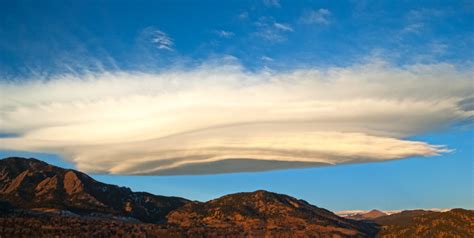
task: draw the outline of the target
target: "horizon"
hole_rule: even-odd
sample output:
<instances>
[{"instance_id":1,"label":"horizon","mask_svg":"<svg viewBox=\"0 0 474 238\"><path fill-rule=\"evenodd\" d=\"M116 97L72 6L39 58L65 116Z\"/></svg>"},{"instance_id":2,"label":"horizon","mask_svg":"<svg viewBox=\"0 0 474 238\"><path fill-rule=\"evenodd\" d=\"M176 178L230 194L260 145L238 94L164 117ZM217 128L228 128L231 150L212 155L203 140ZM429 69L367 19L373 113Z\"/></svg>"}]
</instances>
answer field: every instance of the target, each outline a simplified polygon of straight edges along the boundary
<instances>
[{"instance_id":1,"label":"horizon","mask_svg":"<svg viewBox=\"0 0 474 238\"><path fill-rule=\"evenodd\" d=\"M340 216L345 216L357 214L362 214L374 211L377 211L385 213L388 215L399 213L404 211L415 210L420 210L440 212L444 212L449 211L453 209L458 209L454 207L452 208L416 208L406 209L390 210L386 210L375 208L368 210L345 210L331 211ZM55 166L62 169L69 170L69 169L81 172L74 168L74 165L66 163L59 161L51 160L51 163L41 160L38 161L46 162L47 164ZM264 191L272 193L274 192L261 189L249 191L242 191L231 194L244 193L253 193L259 191ZM39 160L33 157L26 158L28 157L19 157L14 156L10 157L4 157L0 159L18 158L23 159L32 159ZM191 200L194 201L203 202L207 202L221 197L215 197L207 200ZM133 192L148 192L146 191L136 191L132 189ZM94 175L87 175L94 179ZM109 184L112 185L116 185L121 186L120 184ZM103 182L99 180L95 181ZM156 195L161 195L159 194L153 194ZM227 195L232 195L230 194L224 194ZM174 196L169 195L173 198ZM316 205L315 203L311 205ZM188 198L182 197L186 199Z\"/></svg>"},{"instance_id":2,"label":"horizon","mask_svg":"<svg viewBox=\"0 0 474 238\"><path fill-rule=\"evenodd\" d=\"M129 187L133 190L205 201L227 194L260 189L290 195L331 211L368 210L390 211L411 209L454 208L474 209L474 58L471 47L474 43L474 4L465 1L377 2L345 2L264 0L260 1L208 1L196 2L144 1L139 4L125 1L52 1L41 2L27 1L3 2L0 11L0 158L14 156L35 158L57 166L79 170L101 182Z\"/></svg>"}]
</instances>

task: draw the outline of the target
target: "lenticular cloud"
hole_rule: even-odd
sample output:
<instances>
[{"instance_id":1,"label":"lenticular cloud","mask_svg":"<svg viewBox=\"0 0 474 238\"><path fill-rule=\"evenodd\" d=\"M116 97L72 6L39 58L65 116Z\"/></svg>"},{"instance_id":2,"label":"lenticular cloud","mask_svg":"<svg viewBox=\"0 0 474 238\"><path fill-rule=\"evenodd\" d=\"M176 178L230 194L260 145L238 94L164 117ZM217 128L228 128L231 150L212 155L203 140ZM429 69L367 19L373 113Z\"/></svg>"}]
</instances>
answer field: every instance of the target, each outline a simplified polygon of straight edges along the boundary
<instances>
[{"instance_id":1,"label":"lenticular cloud","mask_svg":"<svg viewBox=\"0 0 474 238\"><path fill-rule=\"evenodd\" d=\"M97 173L174 175L189 174L208 174L324 166L351 163L360 163L392 160L420 156L433 156L450 150L442 146L405 139L422 132L449 126L452 122L468 120L474 116L474 110L467 110L462 102L473 101L469 97L474 91L471 76L473 72L457 69L451 65L443 64L396 67L381 62L343 68L301 69L285 72L248 72L236 65L206 65L192 69L172 70L158 73L112 72L84 75L62 75L47 79L34 79L0 84L1 95L0 110L0 133L14 135L0 139L0 149L37 151L57 153L74 162L80 170Z\"/></svg>"}]
</instances>

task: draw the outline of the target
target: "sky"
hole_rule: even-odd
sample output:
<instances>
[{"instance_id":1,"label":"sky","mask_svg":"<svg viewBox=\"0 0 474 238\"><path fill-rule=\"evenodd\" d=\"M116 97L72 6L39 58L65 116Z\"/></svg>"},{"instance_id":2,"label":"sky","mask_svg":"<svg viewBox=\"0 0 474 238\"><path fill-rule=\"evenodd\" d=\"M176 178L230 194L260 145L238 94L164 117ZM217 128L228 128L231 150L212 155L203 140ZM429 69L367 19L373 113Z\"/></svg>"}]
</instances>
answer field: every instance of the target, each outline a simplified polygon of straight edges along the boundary
<instances>
[{"instance_id":1,"label":"sky","mask_svg":"<svg viewBox=\"0 0 474 238\"><path fill-rule=\"evenodd\" d=\"M331 210L379 209L388 210L419 208L474 208L474 123L474 85L473 81L474 5L471 1L263 1L43 1L2 1L0 11L0 155L34 157L59 166L78 169L101 181L162 195L173 195L204 201L229 193L262 189L291 195Z\"/></svg>"}]
</instances>

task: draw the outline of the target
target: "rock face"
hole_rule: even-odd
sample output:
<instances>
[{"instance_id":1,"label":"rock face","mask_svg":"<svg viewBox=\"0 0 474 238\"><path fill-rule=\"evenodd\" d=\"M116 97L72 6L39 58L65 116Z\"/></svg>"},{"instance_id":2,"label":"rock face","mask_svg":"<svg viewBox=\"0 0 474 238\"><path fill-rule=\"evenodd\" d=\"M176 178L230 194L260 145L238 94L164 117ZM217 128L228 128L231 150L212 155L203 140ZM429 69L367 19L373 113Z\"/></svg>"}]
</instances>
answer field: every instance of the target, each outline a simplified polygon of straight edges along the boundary
<instances>
[{"instance_id":1,"label":"rock face","mask_svg":"<svg viewBox=\"0 0 474 238\"><path fill-rule=\"evenodd\" d=\"M474 237L474 210L454 209L446 212L437 212L416 210L414 211L405 211L401 213L387 216L376 219L375 222L379 223L382 227L377 237L405 237L409 238L414 237L426 238L447 237Z\"/></svg>"},{"instance_id":2,"label":"rock face","mask_svg":"<svg viewBox=\"0 0 474 238\"><path fill-rule=\"evenodd\" d=\"M68 210L77 213L95 213L116 216L132 217L145 222L160 223L165 222L165 216L171 211L189 202L184 198L157 196L142 192L133 192L128 188L101 183L78 171L56 167L35 159L15 158L0 159L0 198L16 207L28 209L49 209Z\"/></svg>"},{"instance_id":3,"label":"rock face","mask_svg":"<svg viewBox=\"0 0 474 238\"><path fill-rule=\"evenodd\" d=\"M329 211L312 205L302 200L300 200L284 195L261 190L249 193L240 193L228 195L205 203L190 203L172 212L168 216L168 222L186 229L205 229L212 230L216 236L224 235L241 234L252 237L268 236L291 237L297 236L326 237L369 237L376 233L377 229L372 225L361 222L341 218Z\"/></svg>"}]
</instances>

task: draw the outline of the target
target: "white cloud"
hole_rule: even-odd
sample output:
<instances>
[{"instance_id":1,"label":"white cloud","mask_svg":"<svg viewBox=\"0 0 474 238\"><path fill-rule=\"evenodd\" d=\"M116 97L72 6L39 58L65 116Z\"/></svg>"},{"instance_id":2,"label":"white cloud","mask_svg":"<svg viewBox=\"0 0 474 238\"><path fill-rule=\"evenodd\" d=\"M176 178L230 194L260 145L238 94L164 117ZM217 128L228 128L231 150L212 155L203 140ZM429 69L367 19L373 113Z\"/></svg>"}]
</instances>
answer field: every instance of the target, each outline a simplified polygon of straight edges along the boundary
<instances>
[{"instance_id":1,"label":"white cloud","mask_svg":"<svg viewBox=\"0 0 474 238\"><path fill-rule=\"evenodd\" d=\"M250 18L249 17L249 16L248 12L245 11L243 12L238 15L238 19L243 20Z\"/></svg>"},{"instance_id":2,"label":"white cloud","mask_svg":"<svg viewBox=\"0 0 474 238\"><path fill-rule=\"evenodd\" d=\"M449 11L443 11L435 9L426 9L422 8L424 9L411 10L406 14L405 19L405 26L401 30L401 34L409 34L407 33L419 34L428 28L433 22L433 21L443 17L447 15Z\"/></svg>"},{"instance_id":3,"label":"white cloud","mask_svg":"<svg viewBox=\"0 0 474 238\"><path fill-rule=\"evenodd\" d=\"M265 61L269 62L274 61L274 59L268 56L265 56L265 55L261 57L262 62L263 61Z\"/></svg>"},{"instance_id":4,"label":"white cloud","mask_svg":"<svg viewBox=\"0 0 474 238\"><path fill-rule=\"evenodd\" d=\"M0 83L0 133L15 133L18 137L0 138L0 149L39 151L58 153L76 164L79 169L89 172L124 174L197 174L253 171L381 161L418 156L431 156L448 151L447 148L405 138L429 130L442 128L453 122L474 117L474 112L464 106L474 90L472 82L472 70L460 70L448 64L418 65L395 67L381 61L342 68L298 69L287 72L248 72L238 65L209 64L193 69L175 70L159 73L117 72L83 75L60 75L48 80L33 79L19 83Z\"/></svg>"},{"instance_id":5,"label":"white cloud","mask_svg":"<svg viewBox=\"0 0 474 238\"><path fill-rule=\"evenodd\" d=\"M221 31L217 31L217 35L221 36L219 37L227 38L231 38L235 35L234 33L230 31L220 30Z\"/></svg>"},{"instance_id":6,"label":"white cloud","mask_svg":"<svg viewBox=\"0 0 474 238\"><path fill-rule=\"evenodd\" d=\"M418 9L410 10L406 15L407 20L412 21L419 21L430 20L434 18L437 18L442 17L449 13L449 11L443 11L438 9L434 9L420 8L422 9Z\"/></svg>"},{"instance_id":7,"label":"white cloud","mask_svg":"<svg viewBox=\"0 0 474 238\"><path fill-rule=\"evenodd\" d=\"M293 28L288 24L279 23L275 22L274 25L274 27L283 31L286 31L293 32Z\"/></svg>"},{"instance_id":8,"label":"white cloud","mask_svg":"<svg viewBox=\"0 0 474 238\"><path fill-rule=\"evenodd\" d=\"M419 22L415 23L411 23L407 25L402 29L402 33L420 33L424 27L424 24Z\"/></svg>"},{"instance_id":9,"label":"white cloud","mask_svg":"<svg viewBox=\"0 0 474 238\"><path fill-rule=\"evenodd\" d=\"M321 9L310 11L303 15L301 19L300 19L302 23L311 24L317 24L326 25L330 23L329 17L331 16L331 12L329 10L322 8Z\"/></svg>"},{"instance_id":10,"label":"white cloud","mask_svg":"<svg viewBox=\"0 0 474 238\"><path fill-rule=\"evenodd\" d=\"M279 0L263 0L264 5L268 7L279 7L281 6Z\"/></svg>"},{"instance_id":11,"label":"white cloud","mask_svg":"<svg viewBox=\"0 0 474 238\"><path fill-rule=\"evenodd\" d=\"M282 42L286 40L287 39L287 35L289 32L293 32L293 29L289 24L276 22L273 18L269 17L262 17L256 22L255 23L256 28L257 26L257 30L256 35L264 39L265 40L272 42Z\"/></svg>"},{"instance_id":12,"label":"white cloud","mask_svg":"<svg viewBox=\"0 0 474 238\"><path fill-rule=\"evenodd\" d=\"M165 33L162 31L158 30L154 30L154 31L152 34L152 38L151 40L153 44L155 44L158 49L173 51L173 47L174 43L172 39Z\"/></svg>"}]
</instances>

